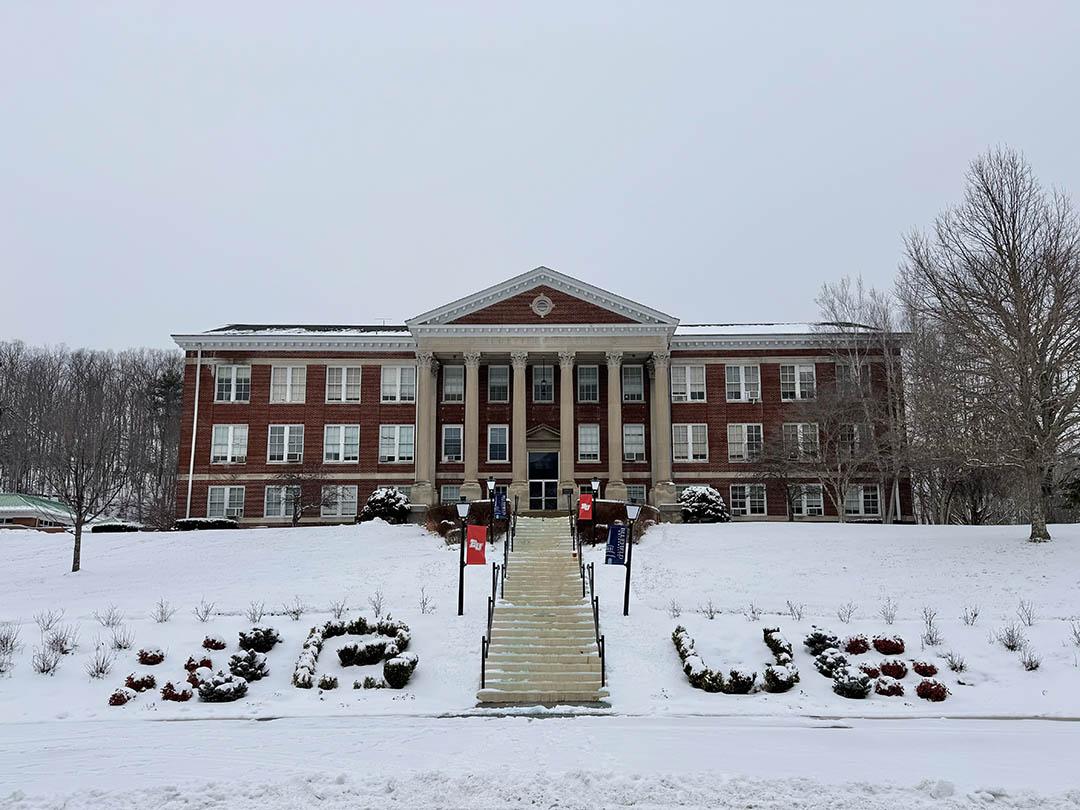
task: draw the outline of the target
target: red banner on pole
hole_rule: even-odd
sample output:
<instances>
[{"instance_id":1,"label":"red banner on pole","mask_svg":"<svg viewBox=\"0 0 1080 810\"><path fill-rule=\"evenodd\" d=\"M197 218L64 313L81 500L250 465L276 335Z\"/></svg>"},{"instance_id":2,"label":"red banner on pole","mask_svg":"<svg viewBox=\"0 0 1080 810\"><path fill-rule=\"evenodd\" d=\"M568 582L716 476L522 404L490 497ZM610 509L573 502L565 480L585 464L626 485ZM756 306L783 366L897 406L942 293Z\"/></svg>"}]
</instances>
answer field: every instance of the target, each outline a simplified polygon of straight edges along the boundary
<instances>
[{"instance_id":1,"label":"red banner on pole","mask_svg":"<svg viewBox=\"0 0 1080 810\"><path fill-rule=\"evenodd\" d=\"M579 496L579 509L578 520L583 521L591 521L594 519L593 508L593 496L590 494L583 494Z\"/></svg>"},{"instance_id":2,"label":"red banner on pole","mask_svg":"<svg viewBox=\"0 0 1080 810\"><path fill-rule=\"evenodd\" d=\"M486 565L486 551L487 527L480 525L468 525L467 531L466 565Z\"/></svg>"}]
</instances>

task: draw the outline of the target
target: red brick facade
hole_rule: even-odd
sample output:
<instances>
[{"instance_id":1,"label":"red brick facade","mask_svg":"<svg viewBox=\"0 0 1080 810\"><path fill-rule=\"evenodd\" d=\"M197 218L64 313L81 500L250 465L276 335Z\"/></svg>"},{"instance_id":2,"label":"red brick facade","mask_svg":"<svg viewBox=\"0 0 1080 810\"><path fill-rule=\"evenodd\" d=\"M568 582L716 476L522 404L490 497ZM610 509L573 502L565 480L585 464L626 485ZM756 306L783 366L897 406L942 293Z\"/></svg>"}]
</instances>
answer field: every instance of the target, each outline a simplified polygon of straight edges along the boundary
<instances>
[{"instance_id":1,"label":"red brick facade","mask_svg":"<svg viewBox=\"0 0 1080 810\"><path fill-rule=\"evenodd\" d=\"M549 323L572 324L626 324L634 322L631 318L555 289L541 285L453 320L453 324L539 324ZM541 295L549 297L553 305L551 312L543 317L532 310L532 302Z\"/></svg>"}]
</instances>

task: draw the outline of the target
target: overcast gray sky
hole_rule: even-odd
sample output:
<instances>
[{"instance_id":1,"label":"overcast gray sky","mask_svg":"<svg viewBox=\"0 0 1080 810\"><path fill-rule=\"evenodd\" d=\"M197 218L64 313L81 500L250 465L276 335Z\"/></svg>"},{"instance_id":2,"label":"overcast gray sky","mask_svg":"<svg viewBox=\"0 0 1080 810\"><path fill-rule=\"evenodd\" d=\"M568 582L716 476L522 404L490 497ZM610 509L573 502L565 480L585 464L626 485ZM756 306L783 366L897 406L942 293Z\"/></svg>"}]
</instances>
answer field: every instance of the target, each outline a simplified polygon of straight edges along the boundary
<instances>
[{"instance_id":1,"label":"overcast gray sky","mask_svg":"<svg viewBox=\"0 0 1080 810\"><path fill-rule=\"evenodd\" d=\"M1004 142L1023 149L1044 181L1080 194L1077 82L1080 72L1080 4L1064 2L804 3L290 3L53 3L10 0L0 10L0 339L107 347L172 345L167 335L235 322L366 323L402 319L542 264L666 311L686 321L811 320L821 282L857 273L876 285L891 285L905 231L924 226L959 194L967 161L989 146Z\"/></svg>"}]
</instances>

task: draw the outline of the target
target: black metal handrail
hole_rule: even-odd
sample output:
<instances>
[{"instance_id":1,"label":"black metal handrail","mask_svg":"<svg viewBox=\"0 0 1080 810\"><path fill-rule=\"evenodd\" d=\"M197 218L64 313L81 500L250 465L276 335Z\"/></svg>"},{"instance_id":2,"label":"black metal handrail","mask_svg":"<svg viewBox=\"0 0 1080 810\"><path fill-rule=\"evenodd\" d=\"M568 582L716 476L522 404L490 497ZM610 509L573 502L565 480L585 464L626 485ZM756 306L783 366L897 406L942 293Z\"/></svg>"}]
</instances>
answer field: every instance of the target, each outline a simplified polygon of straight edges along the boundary
<instances>
[{"instance_id":1,"label":"black metal handrail","mask_svg":"<svg viewBox=\"0 0 1080 810\"><path fill-rule=\"evenodd\" d=\"M491 594L487 599L487 620L486 625L487 633L482 638L481 687L486 688L486 663L491 643L494 612L498 585L500 578L500 573L503 569L500 564L492 563L492 579Z\"/></svg>"},{"instance_id":2,"label":"black metal handrail","mask_svg":"<svg viewBox=\"0 0 1080 810\"><path fill-rule=\"evenodd\" d=\"M595 592L595 564L591 562L582 569L583 589L585 581L585 574L587 570L590 604L592 608L594 623L594 632L601 663L601 685L606 687L606 637L600 633L599 622L599 599Z\"/></svg>"}]
</instances>

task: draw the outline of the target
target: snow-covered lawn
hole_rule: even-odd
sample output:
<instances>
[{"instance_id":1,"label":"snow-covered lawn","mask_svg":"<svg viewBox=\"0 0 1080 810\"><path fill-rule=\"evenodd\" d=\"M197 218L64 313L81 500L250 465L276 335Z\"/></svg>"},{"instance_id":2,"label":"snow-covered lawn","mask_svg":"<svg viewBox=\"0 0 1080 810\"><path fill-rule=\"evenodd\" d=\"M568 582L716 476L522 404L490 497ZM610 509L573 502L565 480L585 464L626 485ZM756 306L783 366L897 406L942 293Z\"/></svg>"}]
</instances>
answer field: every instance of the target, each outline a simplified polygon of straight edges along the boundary
<instances>
[{"instance_id":1,"label":"snow-covered lawn","mask_svg":"<svg viewBox=\"0 0 1080 810\"><path fill-rule=\"evenodd\" d=\"M0 533L0 620L19 623L22 647L0 685L0 807L70 807L527 806L744 806L886 807L961 806L996 792L1004 806L1080 806L1071 758L1080 747L1080 723L1010 718L1080 718L1080 649L1072 641L1070 619L1080 615L1080 527L1057 526L1052 544L1028 545L1022 527L962 528L760 524L654 527L635 549L630 616L621 616L623 568L603 565L603 549L586 549L586 561L595 561L613 716L542 719L493 717L475 707L490 569L468 568L465 617L456 616L457 551L419 529L373 524L347 527L89 535L84 542L84 571L68 574L70 537L22 532ZM340 689L320 693L291 686L292 670L310 626L328 621L332 602L346 598L352 615L373 616L368 599L379 593L388 612L409 624L419 666L405 690L353 690L352 681L381 674L380 666L341 667L334 651L349 638L326 643L318 670L339 676ZM226 638L227 650L208 653L217 669L226 667L251 602L264 603L283 641L268 654L270 674L237 703L165 702L152 690L117 709L106 700L130 672L154 672L158 684L183 679L183 663L209 633ZM907 642L906 659L932 660L952 693L946 702L929 704L913 695L919 677L907 675L905 697L846 700L834 694L801 642L813 624L839 635L896 633ZM669 637L676 623L687 626L708 666L725 671L735 665L759 670L771 658L761 628L778 626L793 644L802 682L790 693L737 696L699 692L688 685ZM58 609L78 632L79 646L51 678L32 672L31 657L41 642L34 615ZM97 642L112 637L93 615L115 604L135 640L104 680L91 680L84 670ZM1032 673L990 636L1015 621L1020 600L1033 604L1036 622L1021 628L1042 664ZM924 606L937 611L943 644L921 650ZM136 664L139 647L161 647L167 659L156 667ZM896 601L900 615L891 627L878 614L884 599ZM177 609L166 624L150 617L159 598ZM941 656L949 650L966 659L966 672L950 672ZM213 615L203 624L191 612L203 600L214 603ZM308 608L297 622L281 613L297 598ZM857 606L850 624L839 621L836 609L849 601ZM787 615L786 601L805 605L801 622ZM974 627L959 618L972 604L981 612ZM721 612L711 620L697 610L711 601ZM436 608L420 612L421 587ZM874 652L852 658L854 663L880 661Z\"/></svg>"}]
</instances>

